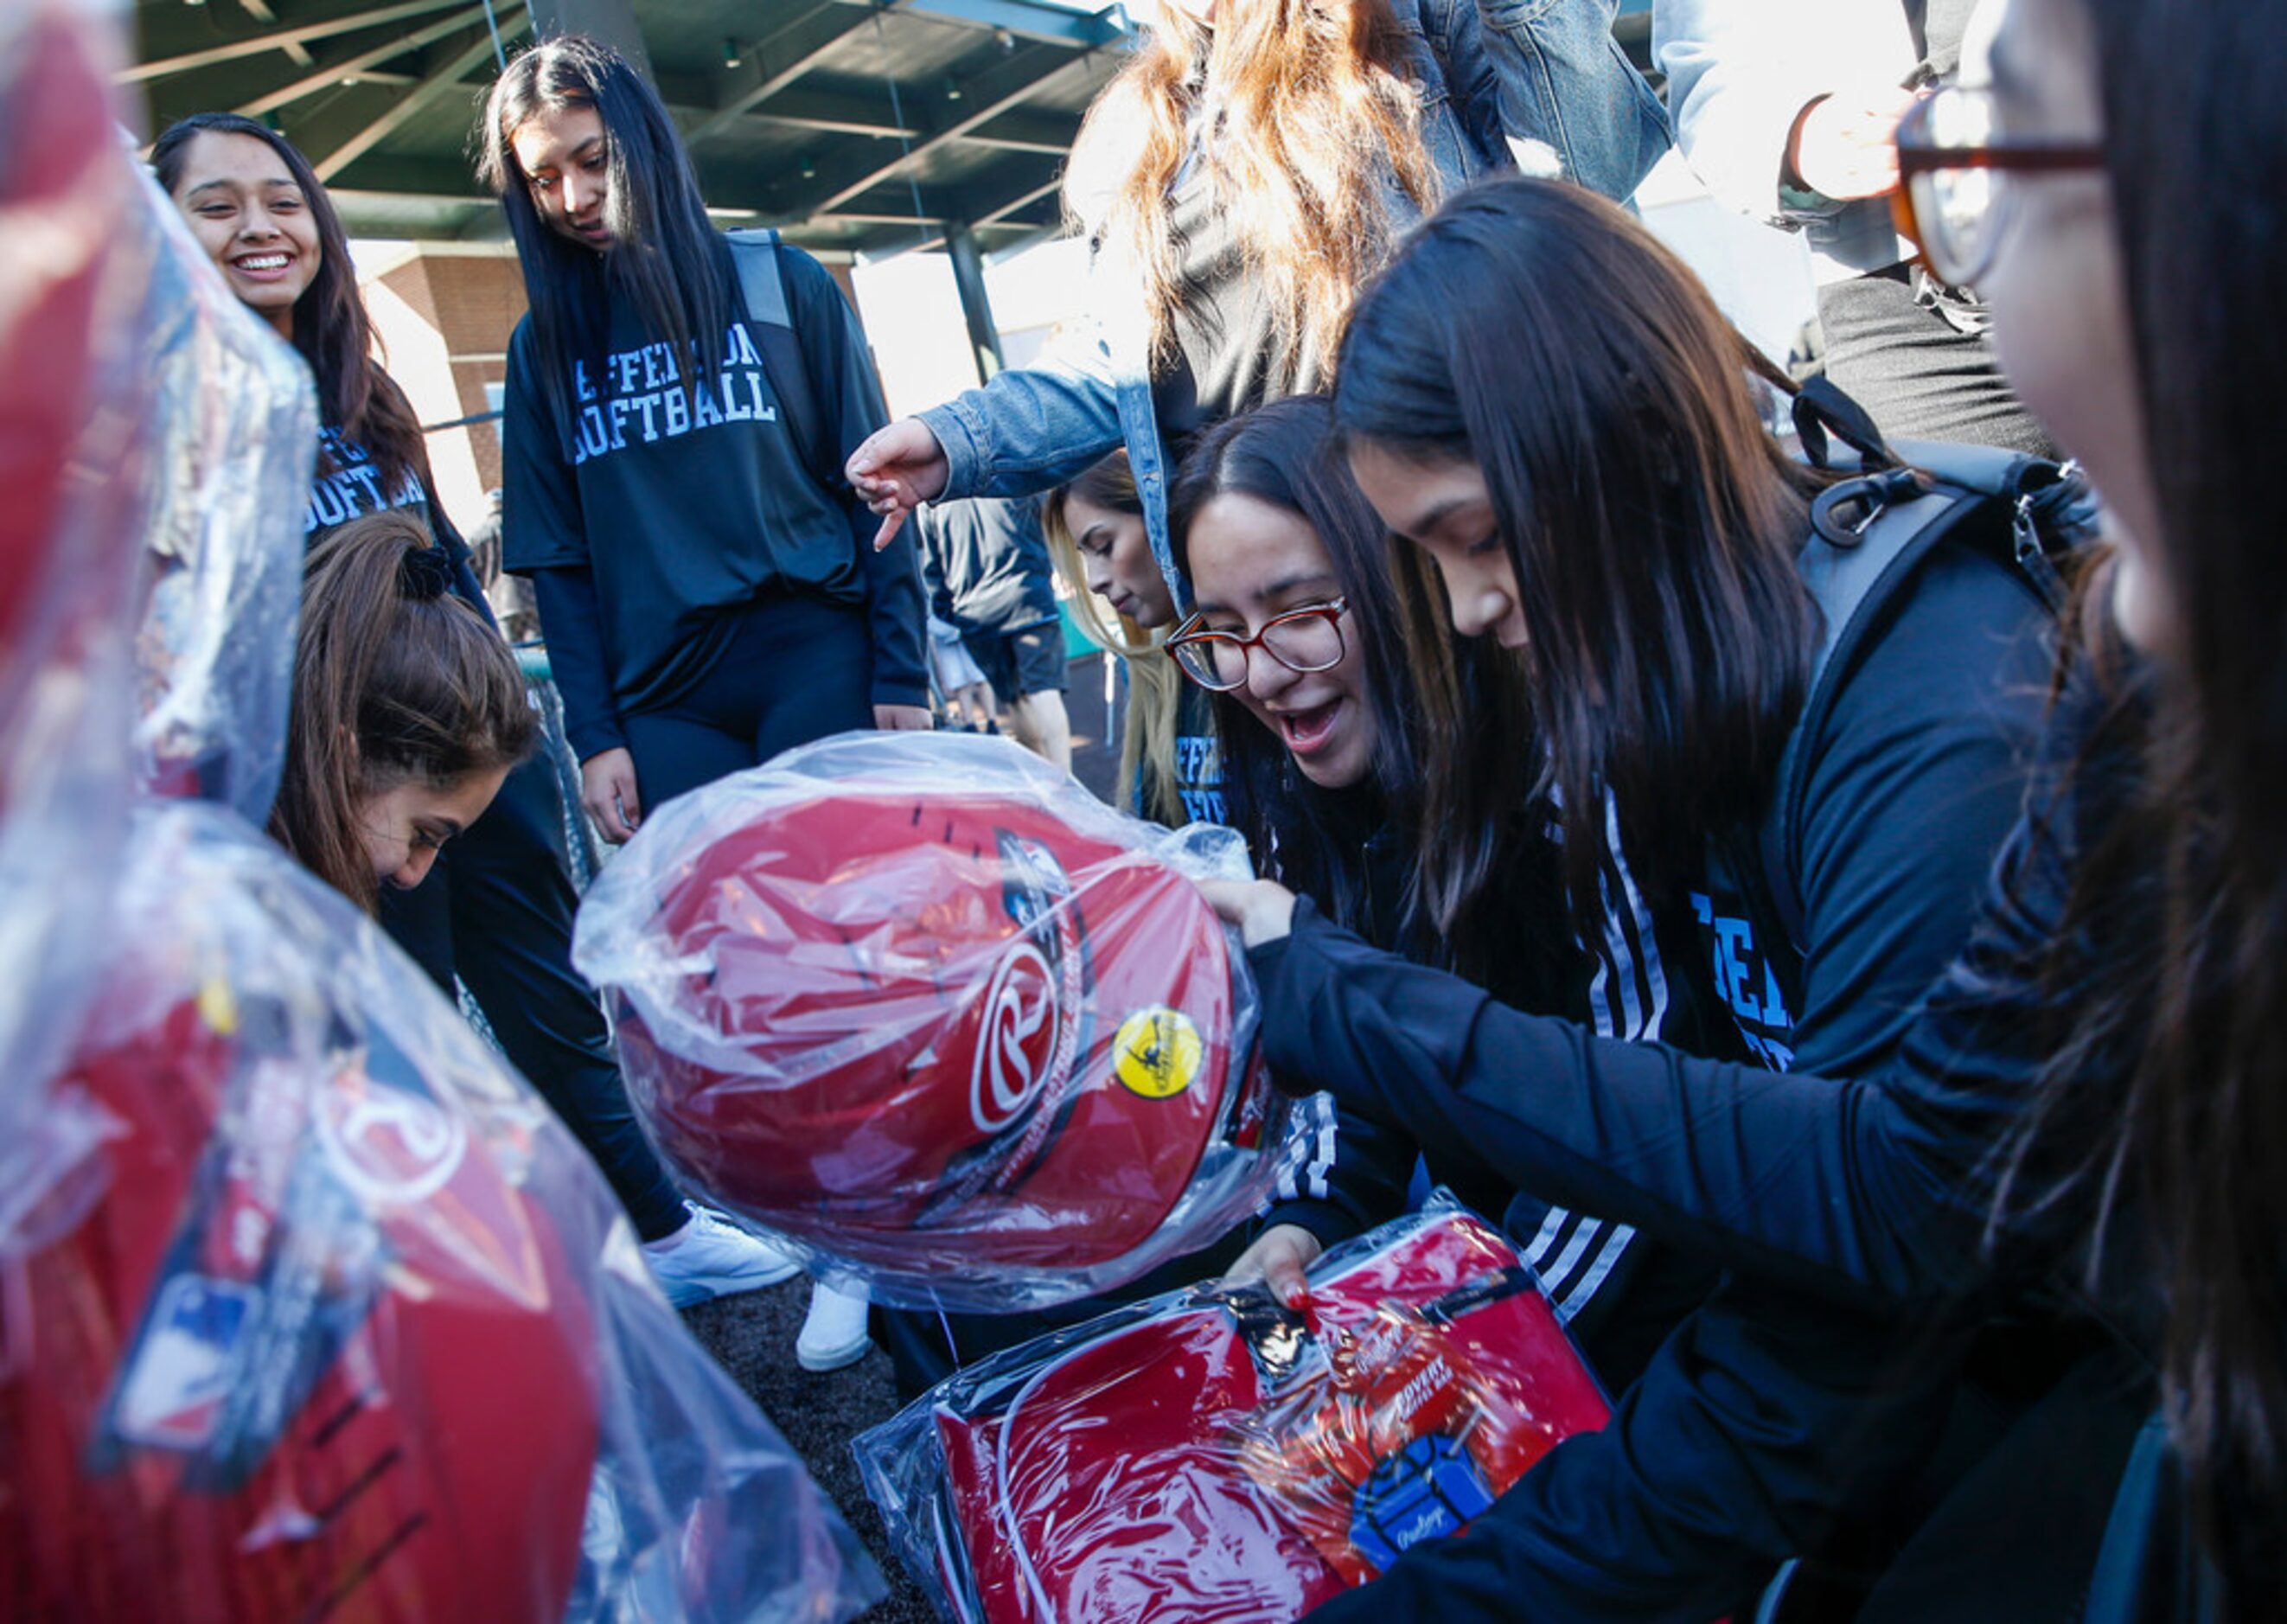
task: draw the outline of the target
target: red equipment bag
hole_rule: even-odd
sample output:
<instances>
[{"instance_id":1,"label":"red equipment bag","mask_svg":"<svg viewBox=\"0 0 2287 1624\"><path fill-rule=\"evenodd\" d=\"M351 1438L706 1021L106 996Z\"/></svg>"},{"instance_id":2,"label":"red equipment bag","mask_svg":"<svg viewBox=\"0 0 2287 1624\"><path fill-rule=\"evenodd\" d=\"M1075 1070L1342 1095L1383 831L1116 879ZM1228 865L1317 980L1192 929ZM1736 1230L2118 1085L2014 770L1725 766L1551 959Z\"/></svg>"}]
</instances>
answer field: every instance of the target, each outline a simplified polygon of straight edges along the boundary
<instances>
[{"instance_id":1,"label":"red equipment bag","mask_svg":"<svg viewBox=\"0 0 2287 1624\"><path fill-rule=\"evenodd\" d=\"M908 1565L962 1624L1093 1624L1142 1618L1183 1624L1269 1624L1289 1620L1382 1571L1410 1545L1462 1528L1563 1438L1603 1424L1605 1400L1513 1246L1443 1196L1423 1211L1330 1252L1312 1271L1308 1309L1286 1311L1261 1287L1194 1287L998 1355L945 1382L856 1446L869 1488Z\"/></svg>"},{"instance_id":2,"label":"red equipment bag","mask_svg":"<svg viewBox=\"0 0 2287 1624\"><path fill-rule=\"evenodd\" d=\"M1073 782L1005 741L961 736L864 734L828 740L669 804L604 872L582 910L576 962L612 998L632 1098L669 1165L707 1197L864 1278L886 1303L1005 1311L1094 1295L1215 1239L1251 1215L1288 1157L1287 1118L1254 1052L1255 1009L1243 957L1189 876L1208 871L1183 841L1109 811Z\"/></svg>"}]
</instances>

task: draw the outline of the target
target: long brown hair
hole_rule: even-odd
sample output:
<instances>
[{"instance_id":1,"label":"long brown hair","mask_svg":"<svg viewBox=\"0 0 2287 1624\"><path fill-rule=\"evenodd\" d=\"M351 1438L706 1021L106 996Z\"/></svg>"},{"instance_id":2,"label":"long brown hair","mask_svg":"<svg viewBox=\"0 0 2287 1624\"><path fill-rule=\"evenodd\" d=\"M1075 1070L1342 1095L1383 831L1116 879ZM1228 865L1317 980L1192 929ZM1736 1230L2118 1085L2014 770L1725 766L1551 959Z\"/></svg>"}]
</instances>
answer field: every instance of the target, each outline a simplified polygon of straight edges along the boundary
<instances>
[{"instance_id":1,"label":"long brown hair","mask_svg":"<svg viewBox=\"0 0 2287 1624\"><path fill-rule=\"evenodd\" d=\"M2095 946L2096 968L2076 979L2075 1036L2048 1067L2016 1166L2056 1169L2047 1199L2069 1199L2098 1234L2088 1267L2105 1268L2103 1239L2133 1230L2150 1251L2124 1261L2126 1273L2158 1283L2167 1306L2162 1384L2165 1410L2204 1541L2230 1581L2229 1617L2275 1617L2287 1579L2287 572L2279 567L2280 522L2246 452L2287 438L2287 328L2276 299L2283 216L2275 203L2220 208L2220 198L2272 198L2287 147L2287 109L2275 91L2287 53L2275 8L2204 7L2172 0L2081 0L2093 26L2106 154L2159 533L2139 537L2163 582L2171 633L2149 692L2141 791L2082 868L2060 943ZM2122 919L2129 882L2150 899L2134 920Z\"/></svg>"},{"instance_id":2,"label":"long brown hair","mask_svg":"<svg viewBox=\"0 0 2287 1624\"><path fill-rule=\"evenodd\" d=\"M1420 211L1435 207L1441 183L1421 138L1419 99L1405 74L1402 34L1386 0L1249 0L1225 7L1212 29L1167 5L1149 46L1130 61L1089 110L1068 167L1067 209L1100 246L1143 281L1154 357L1166 356L1183 292L1167 202L1186 157L1204 165L1220 210L1235 224L1246 273L1268 295L1284 376L1271 378L1277 392L1292 392L1300 377L1324 372L1357 289L1384 257L1396 224L1389 217L1386 180L1391 174Z\"/></svg>"},{"instance_id":3,"label":"long brown hair","mask_svg":"<svg viewBox=\"0 0 2287 1624\"><path fill-rule=\"evenodd\" d=\"M201 134L237 135L261 140L281 160L301 192L320 239L320 267L292 308L293 345L313 370L324 423L371 456L384 488L393 490L409 477L428 488L431 471L417 416L401 390L375 359L376 338L359 289L345 233L328 192L304 155L286 138L252 119L230 112L202 112L171 123L153 146L150 159L156 180L171 199L176 195L192 144Z\"/></svg>"},{"instance_id":4,"label":"long brown hair","mask_svg":"<svg viewBox=\"0 0 2287 1624\"><path fill-rule=\"evenodd\" d=\"M410 780L446 789L477 773L511 766L531 752L538 725L514 657L495 630L446 588L451 568L420 523L399 511L352 520L313 549L305 566L302 625L296 652L289 737L281 788L269 831L297 860L369 912L376 904L378 884L358 820L364 802Z\"/></svg>"},{"instance_id":5,"label":"long brown hair","mask_svg":"<svg viewBox=\"0 0 2287 1624\"><path fill-rule=\"evenodd\" d=\"M1548 796L1563 836L1565 885L1577 930L1594 940L1610 847L1604 796L1616 798L1628 861L1659 891L1700 870L1709 839L1759 815L1807 684L1819 629L1816 609L1794 565L1820 474L1798 466L1764 428L1749 376L1757 359L1689 269L1620 208L1563 183L1508 178L1484 183L1449 202L1361 297L1340 357L1335 413L1341 432L1415 461L1468 460L1483 471L1530 636L1521 656L1537 742L1450 736L1452 757L1428 764L1425 861L1439 863L1437 830L1490 827L1532 790ZM1432 875L1431 896L1449 899L1464 883ZM1417 592L1429 585L1418 558L1409 574Z\"/></svg>"},{"instance_id":6,"label":"long brown hair","mask_svg":"<svg viewBox=\"0 0 2287 1624\"><path fill-rule=\"evenodd\" d=\"M1125 449L1114 452L1048 495L1042 503L1043 529L1054 565L1069 587L1074 615L1091 639L1125 661L1129 687L1118 782L1120 802L1170 828L1190 820L1180 797L1175 757L1184 679L1157 638L1133 622L1113 612L1090 590L1068 517L1068 503L1074 495L1096 507L1142 519L1143 505Z\"/></svg>"}]
</instances>

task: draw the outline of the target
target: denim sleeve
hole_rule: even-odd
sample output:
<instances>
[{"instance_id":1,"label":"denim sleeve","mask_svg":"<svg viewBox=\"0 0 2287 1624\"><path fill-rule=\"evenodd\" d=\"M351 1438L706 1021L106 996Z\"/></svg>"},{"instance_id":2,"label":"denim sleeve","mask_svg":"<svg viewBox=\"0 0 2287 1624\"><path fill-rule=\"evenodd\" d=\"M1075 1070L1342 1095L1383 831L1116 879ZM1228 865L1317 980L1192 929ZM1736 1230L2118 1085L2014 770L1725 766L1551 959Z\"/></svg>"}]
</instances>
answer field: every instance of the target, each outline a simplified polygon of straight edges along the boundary
<instances>
[{"instance_id":1,"label":"denim sleeve","mask_svg":"<svg viewBox=\"0 0 2287 1624\"><path fill-rule=\"evenodd\" d=\"M1671 143L1667 118L1656 95L1630 63L1611 34L1619 0L1474 0L1482 29L1482 62L1467 46L1476 31L1457 25L1446 68L1457 91L1490 79L1500 111L1500 124L1520 170L1529 174L1559 174L1615 200L1626 200Z\"/></svg>"},{"instance_id":2,"label":"denim sleeve","mask_svg":"<svg viewBox=\"0 0 2287 1624\"><path fill-rule=\"evenodd\" d=\"M1808 209L1782 203L1779 187L1786 148L1796 121L1808 103L1844 85L1891 76L1902 84L1915 59L1903 9L1892 0L1660 0L1654 11L1654 56L1666 78L1677 143L1692 169L1716 195L1741 212L1781 224L1839 210L1840 203Z\"/></svg>"},{"instance_id":3,"label":"denim sleeve","mask_svg":"<svg viewBox=\"0 0 2287 1624\"><path fill-rule=\"evenodd\" d=\"M937 438L949 462L946 498L980 496L1019 497L1039 494L1073 477L1124 444L1119 412L1119 392L1104 339L1094 338L1060 352L1049 364L1002 371L985 384L919 414Z\"/></svg>"}]
</instances>

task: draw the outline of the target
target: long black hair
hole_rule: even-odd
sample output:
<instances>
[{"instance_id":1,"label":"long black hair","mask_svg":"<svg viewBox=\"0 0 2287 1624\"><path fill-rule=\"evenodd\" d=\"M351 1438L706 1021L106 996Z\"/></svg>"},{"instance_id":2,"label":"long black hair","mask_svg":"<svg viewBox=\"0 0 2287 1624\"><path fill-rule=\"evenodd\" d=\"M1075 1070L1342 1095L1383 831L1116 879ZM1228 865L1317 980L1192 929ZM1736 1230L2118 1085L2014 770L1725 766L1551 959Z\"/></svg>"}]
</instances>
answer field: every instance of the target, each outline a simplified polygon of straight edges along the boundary
<instances>
[{"instance_id":1,"label":"long black hair","mask_svg":"<svg viewBox=\"0 0 2287 1624\"><path fill-rule=\"evenodd\" d=\"M1484 969L1472 916L1434 917L1413 877L1413 852L1420 840L1428 710L1420 690L1426 681L1446 691L1445 709L1483 720L1499 712L1469 701L1487 688L1476 669L1482 651L1453 648L1436 624L1409 617L1411 605L1394 587L1392 548L1383 524L1358 488L1333 439L1332 403L1324 396L1300 396L1272 402L1211 427L1196 440L1170 489L1170 533L1179 566L1189 574L1191 529L1200 511L1221 495L1238 494L1294 515L1310 527L1324 546L1349 607L1343 633L1357 643L1376 736L1371 779L1354 791L1328 791L1309 781L1282 743L1230 692L1214 695L1227 805L1266 871L1314 899L1338 923L1361 929L1396 927L1389 945L1421 962L1444 963L1482 979ZM1360 839L1379 830L1398 841L1400 895L1376 899ZM1409 658L1409 646L1427 641L1428 657ZM1512 712L1506 725L1524 730L1523 715ZM1476 748L1498 748L1496 741L1479 737Z\"/></svg>"},{"instance_id":2,"label":"long black hair","mask_svg":"<svg viewBox=\"0 0 2287 1624\"><path fill-rule=\"evenodd\" d=\"M736 306L729 249L708 218L697 178L668 110L650 84L617 51L584 36L564 36L537 41L510 63L490 91L477 138L479 178L501 198L525 277L545 389L568 457L576 415L572 366L582 361L596 376L605 351L607 298L615 296L631 304L649 337L708 368L718 367ZM510 140L537 113L592 107L605 131L607 184L604 218L613 241L603 253L563 238L542 218Z\"/></svg>"},{"instance_id":3,"label":"long black hair","mask_svg":"<svg viewBox=\"0 0 2287 1624\"><path fill-rule=\"evenodd\" d=\"M1616 797L1628 858L1663 892L1699 869L1711 835L1748 825L1759 812L1804 693L1818 635L1817 612L1794 566L1817 476L1795 465L1765 430L1748 375L1759 360L1687 267L1626 212L1576 186L1505 178L1460 194L1413 235L1360 299L1340 354L1334 414L1341 434L1416 462L1471 461L1482 471L1530 630L1522 670L1539 751L1506 750L1448 725L1439 755L1425 763L1430 828L1485 828L1525 799L1547 801L1562 830L1565 890L1582 939L1601 939L1602 876L1611 856L1604 796ZM1447 899L1468 896L1478 882L1434 841L1424 849L1428 889ZM1427 589L1428 568L1418 557L1399 579Z\"/></svg>"},{"instance_id":4,"label":"long black hair","mask_svg":"<svg viewBox=\"0 0 2287 1624\"><path fill-rule=\"evenodd\" d=\"M329 196L305 156L283 136L250 118L227 112L201 112L175 122L155 140L150 160L157 183L172 198L182 182L190 147L202 134L243 136L262 141L281 160L303 195L320 240L320 262L315 275L292 307L292 343L313 371L324 422L372 456L386 488L396 488L408 475L428 486L430 468L418 420L400 389L372 357L374 334L358 287L345 233Z\"/></svg>"},{"instance_id":5,"label":"long black hair","mask_svg":"<svg viewBox=\"0 0 2287 1624\"><path fill-rule=\"evenodd\" d=\"M2275 194L2287 153L2287 109L2276 93L2287 53L2276 7L2206 6L2184 0L2078 0L2090 23L2105 127L2103 139L2158 533L2138 537L2161 581L2168 629L2143 761L2144 792L2078 875L2059 954L2093 942L2096 970L2076 981L2075 1032L2044 1073L2038 1112L2018 1146L2017 1168L2054 1168L2058 1144L2075 1153L2046 1193L2072 1200L2099 1235L2133 1230L2151 1250L2125 1262L2137 1278L2163 1283L2167 1311L2162 1396L2205 1542L2230 1580L2232 1617L2273 1617L2287 1579L2287 572L2280 568L2280 527L2246 453L2287 438L2287 327L2277 299L2287 222ZM2138 934L2119 929L2124 875L2156 893Z\"/></svg>"}]
</instances>

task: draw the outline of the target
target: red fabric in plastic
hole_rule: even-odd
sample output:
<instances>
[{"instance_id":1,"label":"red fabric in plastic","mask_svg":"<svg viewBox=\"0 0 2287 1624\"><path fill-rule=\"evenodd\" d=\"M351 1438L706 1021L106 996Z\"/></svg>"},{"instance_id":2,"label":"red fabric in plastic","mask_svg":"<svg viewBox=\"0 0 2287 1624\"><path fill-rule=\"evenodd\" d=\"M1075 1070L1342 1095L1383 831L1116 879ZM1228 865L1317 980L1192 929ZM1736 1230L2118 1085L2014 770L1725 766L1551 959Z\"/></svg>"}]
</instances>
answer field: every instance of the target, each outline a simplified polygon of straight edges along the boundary
<instances>
[{"instance_id":1,"label":"red fabric in plastic","mask_svg":"<svg viewBox=\"0 0 2287 1624\"><path fill-rule=\"evenodd\" d=\"M1468 1292L1519 1267L1509 1243L1476 1218L1452 1214L1423 1224L1330 1279L1314 1281L1302 1360L1274 1383L1225 1309L1206 1305L1119 1329L1047 1358L1029 1382L982 1414L936 1409L954 1540L942 1541L949 1591L984 1624L1104 1624L1148 1618L1159 1624L1272 1624L1294 1618L1376 1570L1349 1535L1360 1485L1415 1438L1449 1438L1496 1495L1565 1436L1600 1427L1609 1416L1603 1398L1541 1295L1529 1285L1468 1304ZM1444 1298L1464 1302L1447 1322L1423 1313Z\"/></svg>"},{"instance_id":2,"label":"red fabric in plastic","mask_svg":"<svg viewBox=\"0 0 2287 1624\"><path fill-rule=\"evenodd\" d=\"M567 1605L597 1438L593 1330L546 1216L500 1175L481 1146L439 1132L441 1117L409 1114L348 1062L320 1081L273 1058L228 1089L227 1161L208 1156L239 1049L186 1001L153 1028L82 1056L59 1091L83 1090L119 1129L99 1153L99 1203L73 1221L74 1183L55 1195L59 1237L0 1271L0 1616L51 1620L130 1619L241 1624L313 1619L384 1624L444 1620L560 1620ZM370 1216L385 1257L383 1285L330 1353L314 1329L293 1348L219 1369L198 1337L138 1335L157 1288L221 1299L265 1282L264 1263L344 1200ZM202 1485L233 1406L267 1390L291 1414L240 1428L257 1456ZM203 1215L188 1259L177 1244L191 1211ZM292 1361L316 1353L323 1368L295 1382ZM339 1231L305 1238L338 1247Z\"/></svg>"}]
</instances>

